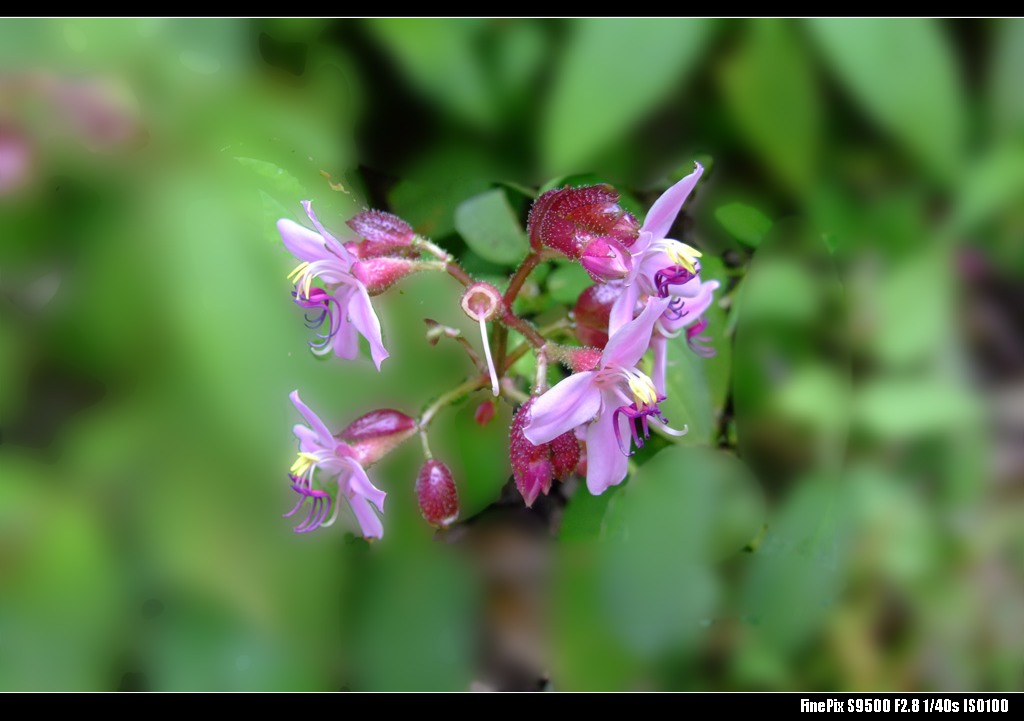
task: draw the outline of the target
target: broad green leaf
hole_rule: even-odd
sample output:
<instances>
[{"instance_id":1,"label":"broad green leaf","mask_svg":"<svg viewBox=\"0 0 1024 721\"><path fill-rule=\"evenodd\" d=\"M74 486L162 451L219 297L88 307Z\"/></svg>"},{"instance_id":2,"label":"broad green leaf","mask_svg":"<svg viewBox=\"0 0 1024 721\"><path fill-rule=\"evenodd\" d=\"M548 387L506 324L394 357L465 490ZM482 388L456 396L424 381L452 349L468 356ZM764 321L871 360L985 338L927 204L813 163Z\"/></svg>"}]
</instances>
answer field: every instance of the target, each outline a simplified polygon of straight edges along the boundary
<instances>
[{"instance_id":1,"label":"broad green leaf","mask_svg":"<svg viewBox=\"0 0 1024 721\"><path fill-rule=\"evenodd\" d=\"M726 105L740 132L776 177L797 193L804 194L810 189L816 177L821 141L822 111L819 91L801 39L794 33L786 20L762 19L750 21L744 43L736 55L728 59L722 69L721 82Z\"/></svg>"},{"instance_id":2,"label":"broad green leaf","mask_svg":"<svg viewBox=\"0 0 1024 721\"><path fill-rule=\"evenodd\" d=\"M567 262L558 265L548 276L546 280L546 285L548 292L553 300L570 306L574 306L580 294L594 282L583 268L575 262Z\"/></svg>"},{"instance_id":3,"label":"broad green leaf","mask_svg":"<svg viewBox=\"0 0 1024 721\"><path fill-rule=\"evenodd\" d=\"M1013 206L1019 207L1024 196L1024 144L1018 141L999 145L984 156L964 175L960 188L952 230L956 234L970 232L999 212Z\"/></svg>"},{"instance_id":4,"label":"broad green leaf","mask_svg":"<svg viewBox=\"0 0 1024 721\"><path fill-rule=\"evenodd\" d=\"M426 95L440 101L448 111L479 127L491 127L498 119L490 82L478 57L484 20L475 19L408 18L380 18L368 22L377 39L418 89Z\"/></svg>"},{"instance_id":5,"label":"broad green leaf","mask_svg":"<svg viewBox=\"0 0 1024 721\"><path fill-rule=\"evenodd\" d=\"M772 222L765 214L755 207L741 202L731 202L720 206L714 212L715 218L733 237L751 247L757 247L772 227Z\"/></svg>"},{"instance_id":6,"label":"broad green leaf","mask_svg":"<svg viewBox=\"0 0 1024 721\"><path fill-rule=\"evenodd\" d=\"M961 85L960 70L939 22L933 19L855 19L823 18L808 21L808 27L818 42L819 49L854 99L868 116L900 142L936 176L947 182L953 180L963 160L967 107Z\"/></svg>"},{"instance_id":7,"label":"broad green leaf","mask_svg":"<svg viewBox=\"0 0 1024 721\"><path fill-rule=\"evenodd\" d=\"M240 165L251 170L259 180L260 184L280 202L291 199L295 204L308 198L306 191L296 178L285 170L270 162L248 157L236 157L235 159Z\"/></svg>"},{"instance_id":8,"label":"broad green leaf","mask_svg":"<svg viewBox=\"0 0 1024 721\"><path fill-rule=\"evenodd\" d=\"M762 640L782 652L790 652L807 639L822 623L842 586L846 558L849 526L849 504L842 488L823 478L806 478L798 482L769 526L750 563L743 590L741 606L746 620L756 627Z\"/></svg>"},{"instance_id":9,"label":"broad green leaf","mask_svg":"<svg viewBox=\"0 0 1024 721\"><path fill-rule=\"evenodd\" d=\"M482 258L493 263L512 266L521 261L529 251L529 242L503 189L494 189L463 201L455 210L455 227L471 249Z\"/></svg>"},{"instance_id":10,"label":"broad green leaf","mask_svg":"<svg viewBox=\"0 0 1024 721\"><path fill-rule=\"evenodd\" d=\"M854 408L856 419L863 428L884 439L899 441L956 430L977 421L981 415L981 399L973 396L968 389L954 378L932 377L889 377L883 376L863 386L857 395Z\"/></svg>"},{"instance_id":11,"label":"broad green leaf","mask_svg":"<svg viewBox=\"0 0 1024 721\"><path fill-rule=\"evenodd\" d=\"M679 88L700 56L711 34L712 22L698 19L636 19L591 18L575 20L564 52L556 69L550 97L543 113L540 133L541 157L549 175L578 170L625 133L629 131L675 89Z\"/></svg>"},{"instance_id":12,"label":"broad green leaf","mask_svg":"<svg viewBox=\"0 0 1024 721\"><path fill-rule=\"evenodd\" d=\"M671 427L677 429L687 427L688 431L684 436L672 439L684 445L708 445L712 443L715 427L715 414L705 366L707 360L693 352L688 346L684 335L667 341L666 399L661 404L661 408Z\"/></svg>"}]
</instances>

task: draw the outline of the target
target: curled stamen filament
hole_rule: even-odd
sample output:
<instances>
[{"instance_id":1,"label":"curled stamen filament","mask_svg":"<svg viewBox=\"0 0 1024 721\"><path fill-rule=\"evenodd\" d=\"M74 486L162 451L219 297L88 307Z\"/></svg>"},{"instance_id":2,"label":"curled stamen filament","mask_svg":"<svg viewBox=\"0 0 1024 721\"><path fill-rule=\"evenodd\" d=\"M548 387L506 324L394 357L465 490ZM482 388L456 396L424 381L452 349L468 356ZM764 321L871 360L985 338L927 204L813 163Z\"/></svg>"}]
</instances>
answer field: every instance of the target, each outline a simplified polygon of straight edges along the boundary
<instances>
[{"instance_id":1,"label":"curled stamen filament","mask_svg":"<svg viewBox=\"0 0 1024 721\"><path fill-rule=\"evenodd\" d=\"M500 391L496 369L493 360L487 333L486 321L482 313L478 318L481 334L481 339L490 376L491 382L491 387L493 396L497 397Z\"/></svg>"}]
</instances>

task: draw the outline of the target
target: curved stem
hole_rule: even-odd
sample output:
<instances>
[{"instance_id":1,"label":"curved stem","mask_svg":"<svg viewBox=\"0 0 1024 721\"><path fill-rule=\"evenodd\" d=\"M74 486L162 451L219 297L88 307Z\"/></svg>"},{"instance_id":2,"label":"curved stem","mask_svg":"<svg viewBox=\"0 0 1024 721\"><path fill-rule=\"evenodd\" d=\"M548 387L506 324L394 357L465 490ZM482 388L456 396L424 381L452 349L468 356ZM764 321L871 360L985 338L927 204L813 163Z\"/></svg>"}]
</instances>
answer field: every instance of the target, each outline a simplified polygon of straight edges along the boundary
<instances>
[{"instance_id":1,"label":"curved stem","mask_svg":"<svg viewBox=\"0 0 1024 721\"><path fill-rule=\"evenodd\" d=\"M454 388L438 397L421 415L418 424L421 433L424 433L438 411L460 399L472 391L490 384L490 378L488 374L483 374L468 379Z\"/></svg>"},{"instance_id":2,"label":"curved stem","mask_svg":"<svg viewBox=\"0 0 1024 721\"><path fill-rule=\"evenodd\" d=\"M540 254L535 251L531 251L524 259L511 279L504 295L503 299L506 306L510 308L529 275L534 270L541 260Z\"/></svg>"}]
</instances>

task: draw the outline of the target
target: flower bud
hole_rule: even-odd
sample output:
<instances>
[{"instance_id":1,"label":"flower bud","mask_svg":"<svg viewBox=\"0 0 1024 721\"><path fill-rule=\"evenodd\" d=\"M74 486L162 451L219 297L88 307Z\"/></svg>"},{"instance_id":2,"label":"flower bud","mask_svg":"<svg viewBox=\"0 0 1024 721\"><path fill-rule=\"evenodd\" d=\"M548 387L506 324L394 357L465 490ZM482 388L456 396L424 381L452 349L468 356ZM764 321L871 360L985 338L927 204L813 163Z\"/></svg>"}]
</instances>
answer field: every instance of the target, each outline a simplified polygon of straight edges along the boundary
<instances>
[{"instance_id":1,"label":"flower bud","mask_svg":"<svg viewBox=\"0 0 1024 721\"><path fill-rule=\"evenodd\" d=\"M566 187L548 191L539 197L532 206L528 221L528 228L531 245L536 251L545 246L559 251L572 259L579 259L585 247L593 240L600 237L616 241L629 248L638 237L639 227L635 219L618 205L619 195L612 186L605 184L575 188Z\"/></svg>"},{"instance_id":2,"label":"flower bud","mask_svg":"<svg viewBox=\"0 0 1024 721\"><path fill-rule=\"evenodd\" d=\"M561 363L570 368L574 373L591 371L597 368L601 359L602 351L596 348L588 347L570 346L548 343L545 347L548 358Z\"/></svg>"},{"instance_id":3,"label":"flower bud","mask_svg":"<svg viewBox=\"0 0 1024 721\"><path fill-rule=\"evenodd\" d=\"M433 459L426 461L421 468L416 481L415 489L420 509L425 520L432 525L445 529L458 518L459 510L458 494L449 468L445 464Z\"/></svg>"},{"instance_id":4,"label":"flower bud","mask_svg":"<svg viewBox=\"0 0 1024 721\"><path fill-rule=\"evenodd\" d=\"M495 406L493 401L488 400L479 404L474 413L474 421L481 427L486 427L493 418L495 414Z\"/></svg>"},{"instance_id":5,"label":"flower bud","mask_svg":"<svg viewBox=\"0 0 1024 721\"><path fill-rule=\"evenodd\" d=\"M547 495L554 479L563 480L576 469L580 453L579 444L576 438L571 432L567 432L544 444L534 445L522 434L535 398L531 398L519 408L514 416L510 432L510 458L516 485L524 500L527 507L530 507L541 493Z\"/></svg>"},{"instance_id":6,"label":"flower bud","mask_svg":"<svg viewBox=\"0 0 1024 721\"><path fill-rule=\"evenodd\" d=\"M334 436L336 440L340 441L351 447L356 459L362 466L367 467L375 463L416 432L417 426L415 419L393 409L379 409L366 414L358 418Z\"/></svg>"},{"instance_id":7,"label":"flower bud","mask_svg":"<svg viewBox=\"0 0 1024 721\"><path fill-rule=\"evenodd\" d=\"M416 234L407 222L392 214L377 210L366 210L347 221L347 225L366 241L354 245L356 254L359 258L369 258L388 254L411 245Z\"/></svg>"},{"instance_id":8,"label":"flower bud","mask_svg":"<svg viewBox=\"0 0 1024 721\"><path fill-rule=\"evenodd\" d=\"M632 258L628 250L616 240L608 238L599 238L590 242L583 251L581 258L581 263L590 276L597 282L602 283L621 279L626 277L632 269Z\"/></svg>"},{"instance_id":9,"label":"flower bud","mask_svg":"<svg viewBox=\"0 0 1024 721\"><path fill-rule=\"evenodd\" d=\"M353 271L357 278L366 285L368 293L372 296L380 294L404 277L420 270L424 267L423 262L407 258L395 257L375 257L357 261L353 266Z\"/></svg>"},{"instance_id":10,"label":"flower bud","mask_svg":"<svg viewBox=\"0 0 1024 721\"><path fill-rule=\"evenodd\" d=\"M600 284L589 287L581 293L574 308L575 326L576 337L585 345L603 349L608 341L608 328L611 308L615 300L622 291L620 284Z\"/></svg>"}]
</instances>

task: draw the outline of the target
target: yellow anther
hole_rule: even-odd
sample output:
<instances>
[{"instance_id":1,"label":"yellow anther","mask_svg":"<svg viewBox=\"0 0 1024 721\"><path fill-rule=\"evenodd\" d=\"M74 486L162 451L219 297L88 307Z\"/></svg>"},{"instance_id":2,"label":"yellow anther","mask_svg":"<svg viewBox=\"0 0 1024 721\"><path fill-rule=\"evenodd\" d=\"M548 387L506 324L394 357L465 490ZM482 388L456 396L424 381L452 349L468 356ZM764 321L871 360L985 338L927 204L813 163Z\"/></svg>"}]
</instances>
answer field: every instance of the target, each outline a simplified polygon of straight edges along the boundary
<instances>
[{"instance_id":1,"label":"yellow anther","mask_svg":"<svg viewBox=\"0 0 1024 721\"><path fill-rule=\"evenodd\" d=\"M290 473L297 476L302 476L313 466L319 461L314 455L300 451L297 458L290 469Z\"/></svg>"},{"instance_id":2,"label":"yellow anther","mask_svg":"<svg viewBox=\"0 0 1024 721\"><path fill-rule=\"evenodd\" d=\"M301 274L310 264L309 262L302 262L297 266L288 274L287 279L292 280Z\"/></svg>"},{"instance_id":3,"label":"yellow anther","mask_svg":"<svg viewBox=\"0 0 1024 721\"><path fill-rule=\"evenodd\" d=\"M682 266L692 273L696 273L696 260L702 256L701 252L686 244L677 241L669 243L666 249L666 253L672 261L678 265Z\"/></svg>"},{"instance_id":4,"label":"yellow anther","mask_svg":"<svg viewBox=\"0 0 1024 721\"><path fill-rule=\"evenodd\" d=\"M657 393L652 380L641 372L635 371L629 375L628 382L629 387L633 395L638 407L649 406L657 405Z\"/></svg>"}]
</instances>

